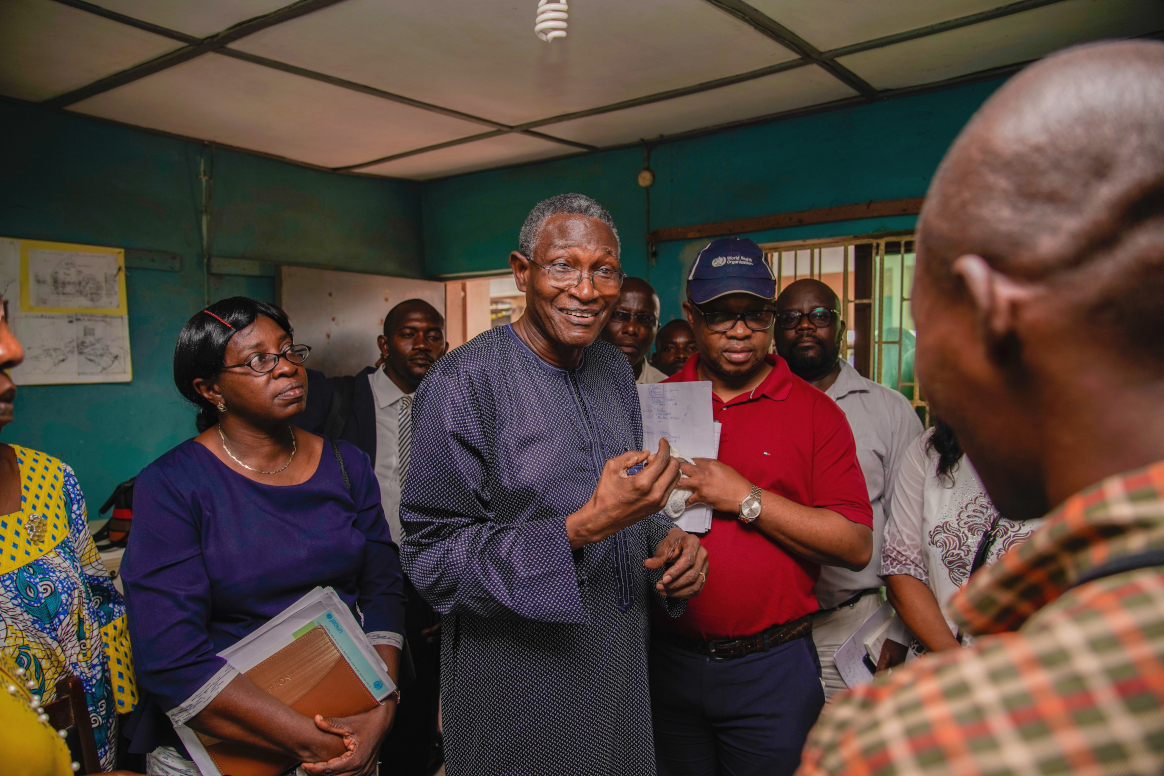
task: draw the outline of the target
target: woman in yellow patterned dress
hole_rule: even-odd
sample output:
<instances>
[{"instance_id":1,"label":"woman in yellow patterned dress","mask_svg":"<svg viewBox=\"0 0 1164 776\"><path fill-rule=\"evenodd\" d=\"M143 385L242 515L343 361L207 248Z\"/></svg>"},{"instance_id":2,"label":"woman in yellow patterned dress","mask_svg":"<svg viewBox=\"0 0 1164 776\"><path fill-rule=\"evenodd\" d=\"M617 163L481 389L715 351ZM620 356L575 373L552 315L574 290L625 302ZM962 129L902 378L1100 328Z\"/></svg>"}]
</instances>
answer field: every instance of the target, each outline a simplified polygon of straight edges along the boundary
<instances>
[{"instance_id":1,"label":"woman in yellow patterned dress","mask_svg":"<svg viewBox=\"0 0 1164 776\"><path fill-rule=\"evenodd\" d=\"M72 469L46 454L16 446L0 444L0 650L23 670L33 692L47 703L54 700L56 682L70 672L83 683L103 770L112 770L116 760L117 714L128 712L137 701L123 603L101 561L87 527L85 501ZM7 303L0 300L0 428L12 422L16 388L7 372L23 360L23 350L8 326Z\"/></svg>"}]
</instances>

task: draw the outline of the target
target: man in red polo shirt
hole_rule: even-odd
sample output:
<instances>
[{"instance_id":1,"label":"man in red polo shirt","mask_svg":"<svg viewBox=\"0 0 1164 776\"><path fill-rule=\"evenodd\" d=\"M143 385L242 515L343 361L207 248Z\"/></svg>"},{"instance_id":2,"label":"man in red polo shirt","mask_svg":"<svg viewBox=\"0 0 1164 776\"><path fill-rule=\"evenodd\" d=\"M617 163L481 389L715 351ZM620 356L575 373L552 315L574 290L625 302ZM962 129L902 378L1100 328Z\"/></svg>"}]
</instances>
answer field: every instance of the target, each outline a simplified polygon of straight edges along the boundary
<instances>
[{"instance_id":1,"label":"man in red polo shirt","mask_svg":"<svg viewBox=\"0 0 1164 776\"><path fill-rule=\"evenodd\" d=\"M850 427L843 412L826 395L792 374L783 359L769 354L773 338L775 281L759 247L749 239L728 238L713 241L700 252L688 277L686 311L699 350L669 382L704 380L712 383L714 419L723 425L718 460L702 459L683 465L681 486L694 492L688 503L704 502L715 510L712 528L702 540L714 569L700 596L689 601L686 613L679 619L654 618L650 672L656 756L660 776L731 774L791 774L796 770L805 739L824 703L819 664L811 636L811 615L819 609L813 590L822 564L862 569L872 552L872 514Z\"/></svg>"}]
</instances>

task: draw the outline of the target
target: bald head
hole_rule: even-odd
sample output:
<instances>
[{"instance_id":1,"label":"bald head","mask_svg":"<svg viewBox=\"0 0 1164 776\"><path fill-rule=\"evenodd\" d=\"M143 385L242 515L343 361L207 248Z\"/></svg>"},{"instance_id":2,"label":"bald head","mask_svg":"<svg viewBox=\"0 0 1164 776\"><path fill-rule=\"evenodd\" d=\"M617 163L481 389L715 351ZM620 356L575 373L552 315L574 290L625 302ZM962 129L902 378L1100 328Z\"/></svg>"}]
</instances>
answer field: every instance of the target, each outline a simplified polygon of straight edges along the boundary
<instances>
[{"instance_id":1,"label":"bald head","mask_svg":"<svg viewBox=\"0 0 1164 776\"><path fill-rule=\"evenodd\" d=\"M952 281L948 265L963 254L979 255L1004 274L1025 281L1047 280L1070 272L1079 278L1081 313L1110 318L1112 304L1152 315L1152 321L1137 320L1136 330L1153 332L1153 346L1164 355L1164 307L1157 303L1164 291L1164 101L1164 43L1137 41L1083 46L1052 56L1024 70L998 91L972 119L954 143L933 180L919 224L919 251L936 280Z\"/></svg>"},{"instance_id":2,"label":"bald head","mask_svg":"<svg viewBox=\"0 0 1164 776\"><path fill-rule=\"evenodd\" d=\"M840 310L840 299L830 286L819 280L811 278L805 278L792 283L781 292L777 299L776 310L788 309L799 304L802 299L808 299L816 306L823 306L836 310Z\"/></svg>"},{"instance_id":3,"label":"bald head","mask_svg":"<svg viewBox=\"0 0 1164 776\"><path fill-rule=\"evenodd\" d=\"M777 321L774 334L774 342L777 352L787 363L793 373L822 390L828 390L839 373L840 352L846 328L841 316L841 302L835 291L828 285L817 279L805 278L792 283L781 292L776 301ZM781 320L788 317L795 319L797 323L790 329L785 327Z\"/></svg>"},{"instance_id":4,"label":"bald head","mask_svg":"<svg viewBox=\"0 0 1164 776\"><path fill-rule=\"evenodd\" d=\"M390 310L384 320L383 332L384 336L390 336L392 332L409 313L420 313L438 322L440 327L444 329L444 318L433 305L421 299L410 299L399 303Z\"/></svg>"},{"instance_id":5,"label":"bald head","mask_svg":"<svg viewBox=\"0 0 1164 776\"><path fill-rule=\"evenodd\" d=\"M1164 458L1164 232L1164 43L1140 41L1085 45L1045 59L1012 78L974 116L952 146L932 182L919 223L912 309L917 328L916 369L930 407L953 428L1000 512L1017 520L1041 516L1052 506L1097 480Z\"/></svg>"}]
</instances>

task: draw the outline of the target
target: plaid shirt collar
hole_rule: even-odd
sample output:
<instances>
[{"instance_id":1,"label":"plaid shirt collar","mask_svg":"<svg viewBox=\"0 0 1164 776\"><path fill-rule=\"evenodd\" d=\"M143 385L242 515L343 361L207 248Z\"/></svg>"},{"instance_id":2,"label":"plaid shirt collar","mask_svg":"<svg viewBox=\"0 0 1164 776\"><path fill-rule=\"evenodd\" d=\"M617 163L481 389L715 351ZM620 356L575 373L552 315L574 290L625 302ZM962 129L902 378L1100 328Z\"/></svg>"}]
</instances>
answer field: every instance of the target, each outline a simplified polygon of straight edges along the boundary
<instances>
[{"instance_id":1,"label":"plaid shirt collar","mask_svg":"<svg viewBox=\"0 0 1164 776\"><path fill-rule=\"evenodd\" d=\"M964 589L952 599L953 616L964 631L980 635L1018 630L1028 618L1060 596L1090 569L1118 558L1153 549L1164 549L1164 460L1143 468L1108 478L1073 496L1048 515L1046 523L1026 542L1006 553L999 561L975 574Z\"/></svg>"}]
</instances>

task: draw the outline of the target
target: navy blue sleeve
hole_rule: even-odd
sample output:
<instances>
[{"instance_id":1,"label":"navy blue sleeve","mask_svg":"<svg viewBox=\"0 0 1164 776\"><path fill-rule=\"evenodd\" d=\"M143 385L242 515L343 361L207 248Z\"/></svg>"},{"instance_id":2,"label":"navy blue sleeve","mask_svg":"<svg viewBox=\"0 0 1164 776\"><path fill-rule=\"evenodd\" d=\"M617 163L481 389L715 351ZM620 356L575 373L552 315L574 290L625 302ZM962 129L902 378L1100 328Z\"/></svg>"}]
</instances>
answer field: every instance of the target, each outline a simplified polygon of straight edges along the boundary
<instances>
[{"instance_id":1,"label":"navy blue sleeve","mask_svg":"<svg viewBox=\"0 0 1164 776\"><path fill-rule=\"evenodd\" d=\"M404 527L403 558L411 582L435 608L444 614L470 612L483 618L511 614L537 621L557 623L584 623L588 616L582 602L580 584L562 516L547 511L531 519L495 519L489 493L491 446L468 380L457 374L456 361L441 361L428 374L415 395L412 412L413 442L408 474L401 500L401 521Z\"/></svg>"},{"instance_id":2,"label":"navy blue sleeve","mask_svg":"<svg viewBox=\"0 0 1164 776\"><path fill-rule=\"evenodd\" d=\"M363 626L365 633L388 632L405 635L404 615L406 602L398 548L394 542L383 509L379 485L368 456L350 443L339 442L351 484L351 490L356 508L356 528L366 537L363 561L358 577L358 590L357 601L364 618ZM324 454L332 454L328 448Z\"/></svg>"},{"instance_id":3,"label":"navy blue sleeve","mask_svg":"<svg viewBox=\"0 0 1164 776\"><path fill-rule=\"evenodd\" d=\"M203 562L199 507L191 502L190 489L176 486L159 461L146 468L135 480L133 526L121 567L135 671L142 687L157 698L167 712L181 705L227 664L217 655L207 630L211 606L210 582Z\"/></svg>"}]
</instances>

